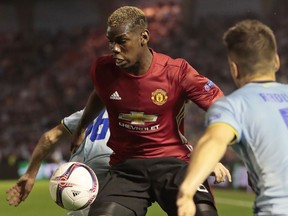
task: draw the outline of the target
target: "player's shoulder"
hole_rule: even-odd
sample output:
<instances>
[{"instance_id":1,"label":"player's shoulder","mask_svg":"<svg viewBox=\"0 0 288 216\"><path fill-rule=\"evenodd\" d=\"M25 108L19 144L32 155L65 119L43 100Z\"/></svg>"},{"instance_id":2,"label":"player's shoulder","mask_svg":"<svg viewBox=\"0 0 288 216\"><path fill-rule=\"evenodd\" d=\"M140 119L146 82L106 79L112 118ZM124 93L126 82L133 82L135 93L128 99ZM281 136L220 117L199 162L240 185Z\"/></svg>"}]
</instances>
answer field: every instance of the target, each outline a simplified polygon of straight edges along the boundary
<instances>
[{"instance_id":1,"label":"player's shoulder","mask_svg":"<svg viewBox=\"0 0 288 216\"><path fill-rule=\"evenodd\" d=\"M68 116L64 117L64 119L80 119L82 117L84 110L84 109L77 111Z\"/></svg>"},{"instance_id":2,"label":"player's shoulder","mask_svg":"<svg viewBox=\"0 0 288 216\"><path fill-rule=\"evenodd\" d=\"M93 80L95 80L95 77L94 77L97 73L98 75L102 74L103 75L107 73L107 71L113 71L115 67L115 59L113 59L112 55L103 55L105 56L101 56L93 60L91 67L91 72Z\"/></svg>"},{"instance_id":3,"label":"player's shoulder","mask_svg":"<svg viewBox=\"0 0 288 216\"><path fill-rule=\"evenodd\" d=\"M188 64L188 63L185 59L181 58L172 58L172 57L162 53L158 53L154 51L153 50L153 54L157 56L157 61L158 59L157 63L160 64L164 65L162 66L180 67L184 64Z\"/></svg>"},{"instance_id":4,"label":"player's shoulder","mask_svg":"<svg viewBox=\"0 0 288 216\"><path fill-rule=\"evenodd\" d=\"M215 102L215 106L228 107L232 108L232 107L236 108L240 108L239 109L244 107L248 104L249 104L251 100L254 96L251 93L251 89L249 86L246 86L239 88L224 96L220 98Z\"/></svg>"},{"instance_id":5,"label":"player's shoulder","mask_svg":"<svg viewBox=\"0 0 288 216\"><path fill-rule=\"evenodd\" d=\"M114 65L115 60L113 59L112 55L105 55L98 57L94 59L93 64L97 66L113 65Z\"/></svg>"}]
</instances>

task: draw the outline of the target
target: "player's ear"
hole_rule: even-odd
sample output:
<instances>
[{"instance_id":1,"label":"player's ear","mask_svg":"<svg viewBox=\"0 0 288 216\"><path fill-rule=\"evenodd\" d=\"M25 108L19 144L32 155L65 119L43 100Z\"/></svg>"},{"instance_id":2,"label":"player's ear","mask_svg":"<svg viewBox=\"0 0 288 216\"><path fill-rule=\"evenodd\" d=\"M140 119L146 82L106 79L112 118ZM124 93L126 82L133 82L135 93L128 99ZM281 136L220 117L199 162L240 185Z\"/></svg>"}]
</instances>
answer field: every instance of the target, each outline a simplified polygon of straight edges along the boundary
<instances>
[{"instance_id":1,"label":"player's ear","mask_svg":"<svg viewBox=\"0 0 288 216\"><path fill-rule=\"evenodd\" d=\"M279 70L280 66L280 59L278 54L275 55L274 66L275 72L277 72Z\"/></svg>"},{"instance_id":2,"label":"player's ear","mask_svg":"<svg viewBox=\"0 0 288 216\"><path fill-rule=\"evenodd\" d=\"M239 73L238 66L233 60L230 59L232 58L228 58L229 65L231 74L233 77L233 78L237 79L239 77Z\"/></svg>"},{"instance_id":3,"label":"player's ear","mask_svg":"<svg viewBox=\"0 0 288 216\"><path fill-rule=\"evenodd\" d=\"M141 46L143 46L147 44L149 40L150 36L150 34L148 30L147 29L141 33Z\"/></svg>"}]
</instances>

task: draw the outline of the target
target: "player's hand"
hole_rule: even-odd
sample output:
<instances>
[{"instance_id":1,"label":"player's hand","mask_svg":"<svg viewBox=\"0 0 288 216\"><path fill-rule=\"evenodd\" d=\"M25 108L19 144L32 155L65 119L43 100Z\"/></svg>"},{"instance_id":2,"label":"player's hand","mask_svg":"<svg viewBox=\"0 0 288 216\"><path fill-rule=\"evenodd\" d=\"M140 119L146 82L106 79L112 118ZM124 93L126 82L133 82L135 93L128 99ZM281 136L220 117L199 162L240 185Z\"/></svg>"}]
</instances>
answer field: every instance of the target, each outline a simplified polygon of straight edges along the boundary
<instances>
[{"instance_id":1,"label":"player's hand","mask_svg":"<svg viewBox=\"0 0 288 216\"><path fill-rule=\"evenodd\" d=\"M177 199L178 212L178 216L191 216L195 215L196 211L196 208L193 199L193 194L192 194L190 189L187 188L190 188L185 186L185 182L182 182L184 183L180 186Z\"/></svg>"},{"instance_id":2,"label":"player's hand","mask_svg":"<svg viewBox=\"0 0 288 216\"><path fill-rule=\"evenodd\" d=\"M213 173L215 175L215 179L214 184L218 184L222 182L225 182L226 177L230 183L231 181L232 183L232 178L230 173L228 169L221 163L219 161L215 167Z\"/></svg>"},{"instance_id":3,"label":"player's hand","mask_svg":"<svg viewBox=\"0 0 288 216\"><path fill-rule=\"evenodd\" d=\"M9 205L15 206L16 207L27 198L33 187L35 182L35 178L32 178L27 175L23 175L16 183L15 185L14 185L6 191L6 199Z\"/></svg>"}]
</instances>

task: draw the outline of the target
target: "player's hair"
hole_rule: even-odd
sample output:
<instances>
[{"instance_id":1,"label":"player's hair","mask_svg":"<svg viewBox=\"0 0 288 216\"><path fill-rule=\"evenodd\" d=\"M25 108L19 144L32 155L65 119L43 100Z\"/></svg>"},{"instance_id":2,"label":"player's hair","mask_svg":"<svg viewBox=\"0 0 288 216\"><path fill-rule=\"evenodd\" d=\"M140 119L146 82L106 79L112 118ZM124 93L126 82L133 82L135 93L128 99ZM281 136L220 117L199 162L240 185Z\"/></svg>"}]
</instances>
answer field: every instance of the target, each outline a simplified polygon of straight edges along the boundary
<instances>
[{"instance_id":1,"label":"player's hair","mask_svg":"<svg viewBox=\"0 0 288 216\"><path fill-rule=\"evenodd\" d=\"M111 27L115 27L120 26L127 25L132 29L136 27L139 27L144 30L145 29L147 28L147 20L145 15L143 11L136 7L130 6L124 6L119 8L112 13L108 19L107 24L107 25Z\"/></svg>"},{"instance_id":2,"label":"player's hair","mask_svg":"<svg viewBox=\"0 0 288 216\"><path fill-rule=\"evenodd\" d=\"M245 75L255 72L261 71L265 72L268 68L275 67L273 62L277 53L277 46L274 33L268 26L257 20L244 20L239 22L224 33L223 40L228 52L228 56L235 62Z\"/></svg>"}]
</instances>

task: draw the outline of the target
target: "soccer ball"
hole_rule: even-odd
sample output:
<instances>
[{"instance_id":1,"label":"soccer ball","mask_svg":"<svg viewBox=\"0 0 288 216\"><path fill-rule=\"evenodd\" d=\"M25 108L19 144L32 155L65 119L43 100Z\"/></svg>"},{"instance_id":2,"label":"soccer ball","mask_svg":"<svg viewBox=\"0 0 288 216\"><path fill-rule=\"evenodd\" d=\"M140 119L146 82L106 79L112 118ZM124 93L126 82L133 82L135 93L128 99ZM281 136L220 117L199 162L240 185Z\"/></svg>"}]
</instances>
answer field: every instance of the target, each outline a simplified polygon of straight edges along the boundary
<instances>
[{"instance_id":1,"label":"soccer ball","mask_svg":"<svg viewBox=\"0 0 288 216\"><path fill-rule=\"evenodd\" d=\"M61 165L56 169L50 179L49 189L51 197L56 203L56 204L65 209L74 211L83 209L87 207L92 204L96 197L98 192L99 186L97 177L93 170L85 164L78 162L69 162Z\"/></svg>"}]
</instances>

